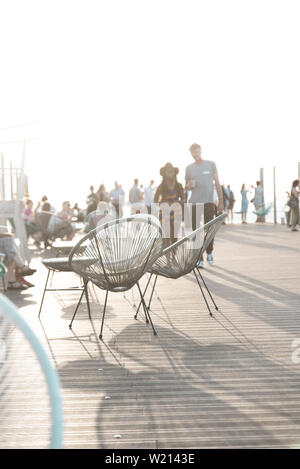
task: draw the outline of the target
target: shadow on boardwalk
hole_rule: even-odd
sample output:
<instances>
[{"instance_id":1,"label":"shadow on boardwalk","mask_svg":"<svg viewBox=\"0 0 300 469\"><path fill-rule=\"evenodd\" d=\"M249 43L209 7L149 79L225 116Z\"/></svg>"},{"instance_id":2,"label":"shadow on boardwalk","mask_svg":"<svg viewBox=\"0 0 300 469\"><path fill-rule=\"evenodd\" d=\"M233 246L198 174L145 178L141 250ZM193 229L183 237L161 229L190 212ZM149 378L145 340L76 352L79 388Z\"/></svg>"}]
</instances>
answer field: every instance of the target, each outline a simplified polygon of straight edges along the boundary
<instances>
[{"instance_id":1,"label":"shadow on boardwalk","mask_svg":"<svg viewBox=\"0 0 300 469\"><path fill-rule=\"evenodd\" d=\"M101 396L108 394L112 399L100 399L97 423L98 447L103 448L157 448L261 446L282 446L288 441L295 442L297 433L284 433L282 442L272 431L274 427L286 421L300 432L300 414L293 411L293 402L300 399L300 377L250 349L228 345L220 343L206 346L165 328L158 328L159 337L148 343L143 335L137 334L137 325L130 325L107 344L99 343L100 361L96 361L94 367L100 364L104 371L88 381L85 376L76 381L78 387L95 394L96 388ZM91 367L91 359L70 362L60 369L62 386L75 388L67 379L69 371L79 377L81 370ZM113 365L105 361L102 353L103 347L108 347L122 361ZM289 394L282 403L282 383L289 383ZM114 440L115 434L121 434L122 440Z\"/></svg>"},{"instance_id":2,"label":"shadow on boardwalk","mask_svg":"<svg viewBox=\"0 0 300 469\"><path fill-rule=\"evenodd\" d=\"M287 290L253 277L216 265L206 271L202 272L207 284L214 295L220 297L222 302L225 300L230 303L236 304L240 310L269 324L278 328L290 332L290 325L289 321L283 321L278 314L274 315L271 313L274 309L279 310L288 311L295 311L300 302L300 294L289 291L287 295ZM185 279L195 284L195 295L199 295L199 303L203 302L196 280L193 276L187 275ZM276 307L273 306L276 301Z\"/></svg>"}]
</instances>

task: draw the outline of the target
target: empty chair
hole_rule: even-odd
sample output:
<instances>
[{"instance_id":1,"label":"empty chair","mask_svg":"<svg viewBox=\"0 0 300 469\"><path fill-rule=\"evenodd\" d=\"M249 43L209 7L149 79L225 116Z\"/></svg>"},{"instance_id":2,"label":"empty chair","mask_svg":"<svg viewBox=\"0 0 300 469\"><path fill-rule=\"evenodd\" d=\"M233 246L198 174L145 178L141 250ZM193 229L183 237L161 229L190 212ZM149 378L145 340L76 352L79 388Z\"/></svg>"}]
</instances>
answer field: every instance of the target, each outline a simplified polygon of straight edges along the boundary
<instances>
[{"instance_id":1,"label":"empty chair","mask_svg":"<svg viewBox=\"0 0 300 469\"><path fill-rule=\"evenodd\" d=\"M83 287L53 288L48 286L50 274L52 272L53 276L55 272L72 272L72 268L69 262L69 257L61 257L60 258L58 254L57 257L53 258L44 259L42 263L48 270L47 276L41 301L39 310L38 317L40 317L45 296L45 293L51 291L80 291L82 292L76 307L76 313L78 309L84 294L86 298L89 317L91 318L90 312L90 308L88 292L88 282L83 279ZM68 247L68 252L70 252L72 248ZM59 254L60 250L56 252Z\"/></svg>"},{"instance_id":2,"label":"empty chair","mask_svg":"<svg viewBox=\"0 0 300 469\"><path fill-rule=\"evenodd\" d=\"M106 292L100 335L101 340L107 302L108 292L123 292L130 289L136 284L140 293L145 314L146 321L150 321L154 334L156 334L150 315L142 298L139 280L161 254L163 243L161 235L161 228L158 220L148 215L141 215L137 217L133 217L118 219L96 228L89 233L75 246L70 255L70 265L73 271L77 273L87 282L91 282ZM75 317L76 311L71 321L70 328Z\"/></svg>"},{"instance_id":3,"label":"empty chair","mask_svg":"<svg viewBox=\"0 0 300 469\"><path fill-rule=\"evenodd\" d=\"M199 270L198 265L200 258L222 224L227 215L222 214L176 242L163 250L161 255L152 266L147 270L151 274L144 291L143 296L146 294L152 275L156 275L148 306L148 310L151 304L153 292L155 287L158 276L175 279L179 278L193 271L209 312L212 317L211 310L199 280L199 275L213 302L212 296ZM135 317L137 317L141 304L140 302ZM214 301L216 309L217 307Z\"/></svg>"}]
</instances>

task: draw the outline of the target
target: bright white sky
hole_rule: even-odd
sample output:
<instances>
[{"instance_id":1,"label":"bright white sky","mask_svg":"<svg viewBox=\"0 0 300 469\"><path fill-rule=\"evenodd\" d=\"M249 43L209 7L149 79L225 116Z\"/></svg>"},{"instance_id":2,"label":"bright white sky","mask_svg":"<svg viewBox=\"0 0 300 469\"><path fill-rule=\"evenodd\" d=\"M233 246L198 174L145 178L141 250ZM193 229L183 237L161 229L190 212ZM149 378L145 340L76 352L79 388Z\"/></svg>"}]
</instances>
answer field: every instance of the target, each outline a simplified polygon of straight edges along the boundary
<instances>
[{"instance_id":1,"label":"bright white sky","mask_svg":"<svg viewBox=\"0 0 300 469\"><path fill-rule=\"evenodd\" d=\"M273 164L278 167L278 198L297 176L297 163L300 159L300 70L299 53L300 35L299 0L80 0L0 1L0 110L0 128L35 121L34 125L0 132L0 149L7 160L20 157L23 144L3 144L16 139L40 137L27 144L26 171L29 177L30 195L36 202L45 192L54 203L64 200L84 202L91 183L97 188L102 181L109 190L116 179L127 189L135 176L146 186L151 177L159 184L159 168L169 161L180 167L179 180L183 183L185 166L192 161L187 148L195 141L202 145L203 156L216 162L222 183L231 184L237 193L242 183L251 184L259 177L259 167L266 167L266 190L271 193L271 172Z\"/></svg>"}]
</instances>

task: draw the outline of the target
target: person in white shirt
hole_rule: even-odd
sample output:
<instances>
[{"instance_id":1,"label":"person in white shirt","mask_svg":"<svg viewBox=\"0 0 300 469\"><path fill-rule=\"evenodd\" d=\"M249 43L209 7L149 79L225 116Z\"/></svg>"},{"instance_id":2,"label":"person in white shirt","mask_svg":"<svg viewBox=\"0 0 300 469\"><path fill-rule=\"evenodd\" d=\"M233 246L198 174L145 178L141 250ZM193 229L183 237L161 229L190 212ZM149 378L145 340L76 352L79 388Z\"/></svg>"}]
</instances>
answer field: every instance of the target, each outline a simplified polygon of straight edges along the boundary
<instances>
[{"instance_id":1,"label":"person in white shirt","mask_svg":"<svg viewBox=\"0 0 300 469\"><path fill-rule=\"evenodd\" d=\"M134 179L134 184L132 188L130 189L129 194L129 201L131 205L131 215L139 213L147 213L147 212L143 199L143 194L138 184L138 179Z\"/></svg>"},{"instance_id":2,"label":"person in white shirt","mask_svg":"<svg viewBox=\"0 0 300 469\"><path fill-rule=\"evenodd\" d=\"M111 202L114 207L116 211L117 217L120 218L123 216L123 209L125 193L124 192L121 185L120 186L116 180L115 182L115 188L111 191L109 195Z\"/></svg>"},{"instance_id":3,"label":"person in white shirt","mask_svg":"<svg viewBox=\"0 0 300 469\"><path fill-rule=\"evenodd\" d=\"M155 190L154 185L154 180L151 180L149 186L145 188L144 195L144 200L148 213L151 214L151 205L153 202Z\"/></svg>"}]
</instances>

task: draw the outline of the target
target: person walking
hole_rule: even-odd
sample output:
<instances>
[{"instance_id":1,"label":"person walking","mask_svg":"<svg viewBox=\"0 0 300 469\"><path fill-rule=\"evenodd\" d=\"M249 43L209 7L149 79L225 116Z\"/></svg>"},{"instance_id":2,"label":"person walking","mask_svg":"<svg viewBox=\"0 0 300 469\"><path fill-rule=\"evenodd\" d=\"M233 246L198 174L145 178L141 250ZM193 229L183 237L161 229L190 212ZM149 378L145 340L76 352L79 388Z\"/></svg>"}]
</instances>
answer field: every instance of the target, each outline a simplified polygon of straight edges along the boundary
<instances>
[{"instance_id":1,"label":"person walking","mask_svg":"<svg viewBox=\"0 0 300 469\"><path fill-rule=\"evenodd\" d=\"M151 214L151 205L153 202L155 190L154 185L154 180L151 180L149 186L146 187L144 191L144 200L148 213Z\"/></svg>"},{"instance_id":2,"label":"person walking","mask_svg":"<svg viewBox=\"0 0 300 469\"><path fill-rule=\"evenodd\" d=\"M258 211L258 213L262 212L263 208L263 189L260 181L256 181L256 188L255 188L252 186L255 190L255 193L254 198L252 201L255 207L257 213ZM262 222L264 221L264 217L261 215L257 215L256 223L257 222Z\"/></svg>"},{"instance_id":3,"label":"person walking","mask_svg":"<svg viewBox=\"0 0 300 469\"><path fill-rule=\"evenodd\" d=\"M201 147L198 143L194 143L190 146L189 150L195 162L186 167L186 172L185 177L187 190L191 190L191 195L189 201L192 205L192 228L194 231L197 227L197 204L201 203L204 204L204 223L206 223L214 218L215 214L214 195L214 184L218 195L218 205L217 207L218 213L223 213L224 207L222 189L220 185L216 164L212 161L202 159ZM213 250L213 239L207 249L207 261L211 264L213 264L213 258L212 254ZM203 259L201 259L199 263L199 267L203 268Z\"/></svg>"},{"instance_id":4,"label":"person walking","mask_svg":"<svg viewBox=\"0 0 300 469\"><path fill-rule=\"evenodd\" d=\"M241 191L240 191L242 199L241 202L241 211L242 223L245 224L248 222L246 221L248 208L249 203L247 193L248 195L248 189L246 189L245 184L242 184Z\"/></svg>"},{"instance_id":5,"label":"person walking","mask_svg":"<svg viewBox=\"0 0 300 469\"><path fill-rule=\"evenodd\" d=\"M101 201L108 202L110 201L108 193L106 191L105 186L104 184L100 184L98 191L96 192L97 198L97 203ZM96 207L95 210L97 207L96 205Z\"/></svg>"},{"instance_id":6,"label":"person walking","mask_svg":"<svg viewBox=\"0 0 300 469\"><path fill-rule=\"evenodd\" d=\"M109 194L109 195L111 202L115 209L117 218L121 218L123 215L124 196L125 196L124 190L122 189L121 184L120 186L116 180L115 182L115 187Z\"/></svg>"},{"instance_id":7,"label":"person walking","mask_svg":"<svg viewBox=\"0 0 300 469\"><path fill-rule=\"evenodd\" d=\"M97 195L94 191L94 188L91 184L90 188L90 192L87 197L86 200L87 207L86 212L86 214L88 214L94 211L97 207L98 199Z\"/></svg>"},{"instance_id":8,"label":"person walking","mask_svg":"<svg viewBox=\"0 0 300 469\"><path fill-rule=\"evenodd\" d=\"M138 183L138 179L134 179L134 183L132 187L129 192L129 201L131 204L138 203L142 200L142 193L139 187Z\"/></svg>"},{"instance_id":9,"label":"person walking","mask_svg":"<svg viewBox=\"0 0 300 469\"><path fill-rule=\"evenodd\" d=\"M225 190L227 194L228 198L228 203L227 207L228 219L230 223L233 223L233 209L235 201L234 193L232 191L230 185L227 185L227 187Z\"/></svg>"},{"instance_id":10,"label":"person walking","mask_svg":"<svg viewBox=\"0 0 300 469\"><path fill-rule=\"evenodd\" d=\"M291 227L291 231L298 231L297 226L299 223L299 198L300 194L299 185L299 179L297 179L293 181L291 191L291 196L289 200L289 205L291 209L290 218Z\"/></svg>"},{"instance_id":11,"label":"person walking","mask_svg":"<svg viewBox=\"0 0 300 469\"><path fill-rule=\"evenodd\" d=\"M147 211L145 205L143 201L143 194L139 186L138 179L134 179L134 183L132 187L129 192L129 201L131 205L131 215L141 213L147 213Z\"/></svg>"},{"instance_id":12,"label":"person walking","mask_svg":"<svg viewBox=\"0 0 300 469\"><path fill-rule=\"evenodd\" d=\"M290 208L289 203L291 195L288 191L285 192L286 196L286 201L284 206L284 210L285 214L286 222L288 228L291 227L290 221L291 219L291 206Z\"/></svg>"}]
</instances>

